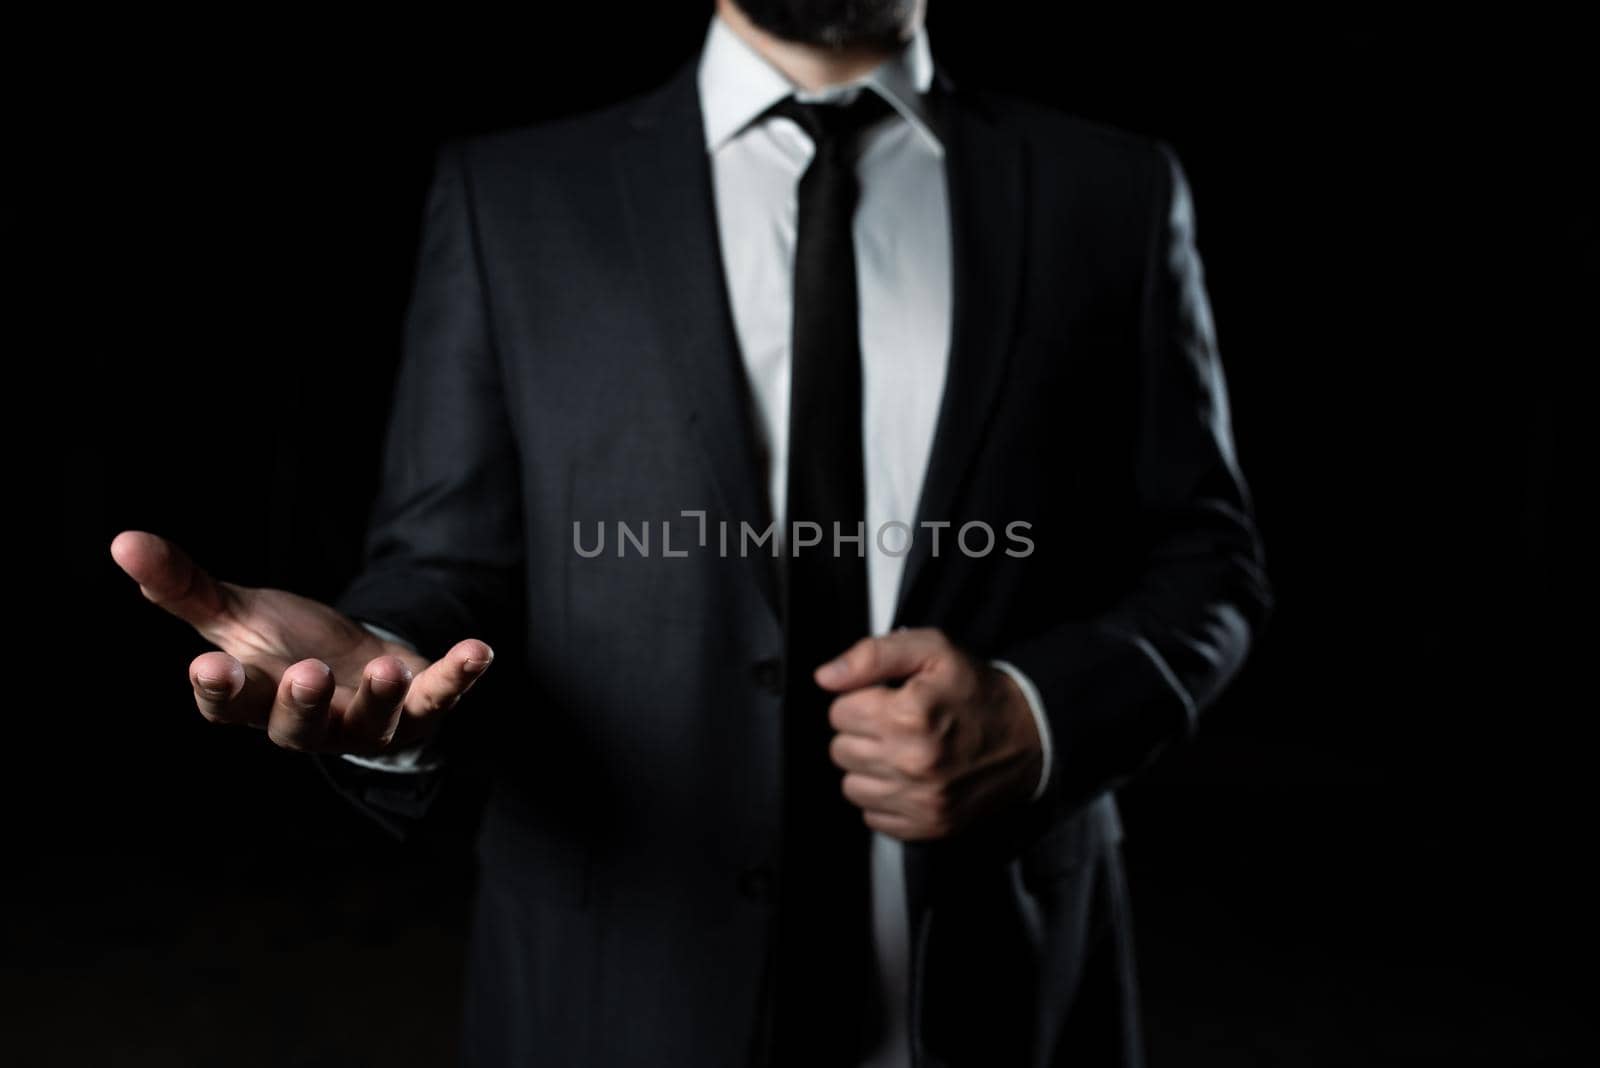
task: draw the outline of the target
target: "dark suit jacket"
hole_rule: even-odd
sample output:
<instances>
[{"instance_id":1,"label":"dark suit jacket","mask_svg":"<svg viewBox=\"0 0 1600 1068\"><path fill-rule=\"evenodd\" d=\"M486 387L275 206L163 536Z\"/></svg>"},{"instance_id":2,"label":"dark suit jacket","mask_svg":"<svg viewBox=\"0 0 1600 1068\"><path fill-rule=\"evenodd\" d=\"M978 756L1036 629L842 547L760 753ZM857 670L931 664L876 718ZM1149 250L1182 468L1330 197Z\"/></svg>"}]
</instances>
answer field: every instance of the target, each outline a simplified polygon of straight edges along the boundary
<instances>
[{"instance_id":1,"label":"dark suit jacket","mask_svg":"<svg viewBox=\"0 0 1600 1068\"><path fill-rule=\"evenodd\" d=\"M432 656L468 635L487 639L527 681L493 716L494 789L478 837L481 883L468 983L466 1053L469 1064L732 1066L763 1063L764 964L784 875L778 863L781 635L771 557L715 553L717 522L766 524L761 470L723 278L693 62L657 91L592 115L445 142L430 187L367 563L338 606L409 637ZM973 557L921 537L907 561L895 624L939 627L979 656L1009 659L1035 680L1050 719L1058 761L1043 800L956 838L906 850L914 940L912 1022L920 1065L1131 1064L1140 1059L1127 908L1110 791L1171 740L1183 738L1241 662L1270 604L1260 545L1234 451L1185 176L1169 145L957 85L940 72L934 98L949 165L955 279L952 359L920 511L921 519L1031 524L1032 555ZM616 555L615 521L651 523L653 553ZM701 521L684 510L705 510L713 548L662 559L661 523L675 548L696 546ZM605 555L588 560L574 550L574 523L592 546L597 522L611 527ZM357 776L352 790L396 825L404 820Z\"/></svg>"}]
</instances>

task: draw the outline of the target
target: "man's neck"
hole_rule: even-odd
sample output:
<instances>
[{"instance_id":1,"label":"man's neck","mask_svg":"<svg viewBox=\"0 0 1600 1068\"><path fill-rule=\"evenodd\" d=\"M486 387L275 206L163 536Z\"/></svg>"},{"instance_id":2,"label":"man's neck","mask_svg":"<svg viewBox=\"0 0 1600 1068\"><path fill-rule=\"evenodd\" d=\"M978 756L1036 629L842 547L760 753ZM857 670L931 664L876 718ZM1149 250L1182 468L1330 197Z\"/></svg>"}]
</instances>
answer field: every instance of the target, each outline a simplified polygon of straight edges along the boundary
<instances>
[{"instance_id":1,"label":"man's neck","mask_svg":"<svg viewBox=\"0 0 1600 1068\"><path fill-rule=\"evenodd\" d=\"M717 0L717 13L735 33L801 89L815 91L854 81L868 74L897 53L891 49L860 47L831 48L781 39L753 24L734 0Z\"/></svg>"}]
</instances>

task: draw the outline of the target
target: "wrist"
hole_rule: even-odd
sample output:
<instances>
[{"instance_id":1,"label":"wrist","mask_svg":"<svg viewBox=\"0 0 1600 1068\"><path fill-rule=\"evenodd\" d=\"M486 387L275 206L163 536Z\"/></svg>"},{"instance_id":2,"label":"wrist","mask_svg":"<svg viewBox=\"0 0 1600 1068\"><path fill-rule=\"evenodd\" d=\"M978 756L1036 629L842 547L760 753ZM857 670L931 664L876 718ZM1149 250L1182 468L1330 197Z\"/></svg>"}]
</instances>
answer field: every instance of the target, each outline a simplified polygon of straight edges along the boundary
<instances>
[{"instance_id":1,"label":"wrist","mask_svg":"<svg viewBox=\"0 0 1600 1068\"><path fill-rule=\"evenodd\" d=\"M1005 681L1005 691L1010 711L1007 720L1015 724L1018 737L1033 757L1028 762L1029 782L1033 784L1029 801L1037 801L1045 792L1053 770L1054 760L1052 737L1041 696L1030 678L1013 664L996 659L989 664Z\"/></svg>"}]
</instances>

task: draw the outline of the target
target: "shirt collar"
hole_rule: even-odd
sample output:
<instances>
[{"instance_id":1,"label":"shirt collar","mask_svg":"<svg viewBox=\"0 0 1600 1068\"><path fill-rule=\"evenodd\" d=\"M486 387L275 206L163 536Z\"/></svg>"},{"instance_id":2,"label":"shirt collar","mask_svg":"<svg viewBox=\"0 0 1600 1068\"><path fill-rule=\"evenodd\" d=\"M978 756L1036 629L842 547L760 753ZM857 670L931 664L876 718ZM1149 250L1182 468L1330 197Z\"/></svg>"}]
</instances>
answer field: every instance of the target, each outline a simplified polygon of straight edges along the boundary
<instances>
[{"instance_id":1,"label":"shirt collar","mask_svg":"<svg viewBox=\"0 0 1600 1068\"><path fill-rule=\"evenodd\" d=\"M749 123L776 102L793 93L806 100L843 96L869 84L917 131L935 152L942 152L942 145L934 132L924 97L933 80L933 66L925 29L921 24L901 51L858 80L814 94L801 90L735 33L720 16L713 16L701 54L697 73L707 151L714 152L742 132Z\"/></svg>"}]
</instances>

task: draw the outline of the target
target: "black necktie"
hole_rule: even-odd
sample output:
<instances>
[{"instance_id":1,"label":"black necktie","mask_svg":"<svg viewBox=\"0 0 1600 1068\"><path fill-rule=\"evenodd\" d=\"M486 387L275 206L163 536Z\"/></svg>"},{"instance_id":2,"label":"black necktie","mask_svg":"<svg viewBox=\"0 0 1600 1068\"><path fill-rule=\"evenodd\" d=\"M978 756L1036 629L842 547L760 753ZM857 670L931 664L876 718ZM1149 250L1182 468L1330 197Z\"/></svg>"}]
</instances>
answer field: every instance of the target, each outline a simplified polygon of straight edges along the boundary
<instances>
[{"instance_id":1,"label":"black necktie","mask_svg":"<svg viewBox=\"0 0 1600 1068\"><path fill-rule=\"evenodd\" d=\"M869 881L870 836L859 811L841 794L841 772L830 760L829 694L815 685L812 672L871 631L864 540L834 541L865 536L865 480L862 439L862 378L853 222L858 193L855 165L861 131L890 111L882 96L863 88L851 104L805 104L788 97L769 112L794 119L810 136L816 152L798 184L784 562L785 650L783 858L778 911L777 976L773 1023L774 1047L779 1065L854 1065L876 1016ZM821 528L820 544L804 545Z\"/></svg>"}]
</instances>

